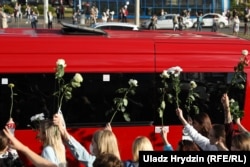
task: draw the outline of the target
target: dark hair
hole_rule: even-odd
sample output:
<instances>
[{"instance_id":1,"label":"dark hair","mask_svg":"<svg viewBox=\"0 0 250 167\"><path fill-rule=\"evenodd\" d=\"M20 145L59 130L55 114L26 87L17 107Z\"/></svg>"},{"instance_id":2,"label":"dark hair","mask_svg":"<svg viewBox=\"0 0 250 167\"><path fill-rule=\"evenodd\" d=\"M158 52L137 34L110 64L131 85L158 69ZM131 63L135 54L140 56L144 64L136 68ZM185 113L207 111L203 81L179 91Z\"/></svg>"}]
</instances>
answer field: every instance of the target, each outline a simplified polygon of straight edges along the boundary
<instances>
[{"instance_id":1,"label":"dark hair","mask_svg":"<svg viewBox=\"0 0 250 167\"><path fill-rule=\"evenodd\" d=\"M199 147L192 141L190 140L180 140L178 143L178 150L176 151L200 151Z\"/></svg>"},{"instance_id":2,"label":"dark hair","mask_svg":"<svg viewBox=\"0 0 250 167\"><path fill-rule=\"evenodd\" d=\"M241 133L234 136L233 135L232 141L232 145L241 151L250 151L250 133L244 132L246 133Z\"/></svg>"},{"instance_id":3,"label":"dark hair","mask_svg":"<svg viewBox=\"0 0 250 167\"><path fill-rule=\"evenodd\" d=\"M93 167L123 167L123 163L118 157L113 154L107 153L103 154L100 154L100 155L96 157L95 161L93 163Z\"/></svg>"},{"instance_id":4,"label":"dark hair","mask_svg":"<svg viewBox=\"0 0 250 167\"><path fill-rule=\"evenodd\" d=\"M212 128L211 120L208 114L204 112L200 112L199 114L194 115L193 120L194 121L195 121L200 124L201 128L202 127L200 131L198 132L201 134L206 137L208 137L210 129Z\"/></svg>"},{"instance_id":5,"label":"dark hair","mask_svg":"<svg viewBox=\"0 0 250 167\"><path fill-rule=\"evenodd\" d=\"M7 137L2 130L1 132L0 130L0 151L4 150L8 144L8 140L9 141Z\"/></svg>"},{"instance_id":6,"label":"dark hair","mask_svg":"<svg viewBox=\"0 0 250 167\"><path fill-rule=\"evenodd\" d=\"M213 127L214 133L214 137L217 139L221 138L223 141L224 144L225 142L226 134L225 130L225 126L222 124L214 124Z\"/></svg>"}]
</instances>

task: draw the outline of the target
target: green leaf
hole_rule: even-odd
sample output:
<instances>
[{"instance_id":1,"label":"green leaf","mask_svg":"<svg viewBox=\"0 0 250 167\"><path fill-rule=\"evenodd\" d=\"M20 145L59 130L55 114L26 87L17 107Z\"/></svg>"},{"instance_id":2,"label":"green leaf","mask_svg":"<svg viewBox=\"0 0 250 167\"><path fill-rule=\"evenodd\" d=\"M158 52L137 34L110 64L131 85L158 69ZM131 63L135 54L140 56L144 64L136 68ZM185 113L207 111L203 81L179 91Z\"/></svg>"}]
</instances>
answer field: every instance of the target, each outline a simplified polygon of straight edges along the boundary
<instances>
[{"instance_id":1,"label":"green leaf","mask_svg":"<svg viewBox=\"0 0 250 167\"><path fill-rule=\"evenodd\" d=\"M115 91L118 93L124 93L129 89L127 88L120 88Z\"/></svg>"},{"instance_id":2,"label":"green leaf","mask_svg":"<svg viewBox=\"0 0 250 167\"><path fill-rule=\"evenodd\" d=\"M128 105L128 101L125 97L123 100L123 105L126 106Z\"/></svg>"},{"instance_id":3,"label":"green leaf","mask_svg":"<svg viewBox=\"0 0 250 167\"><path fill-rule=\"evenodd\" d=\"M77 88L81 86L82 85L78 82L71 82L71 84L73 88Z\"/></svg>"},{"instance_id":4,"label":"green leaf","mask_svg":"<svg viewBox=\"0 0 250 167\"><path fill-rule=\"evenodd\" d=\"M123 116L126 121L129 122L131 121L130 116L128 113L124 113Z\"/></svg>"},{"instance_id":5,"label":"green leaf","mask_svg":"<svg viewBox=\"0 0 250 167\"><path fill-rule=\"evenodd\" d=\"M123 106L121 106L121 111L124 112L126 111L126 108Z\"/></svg>"},{"instance_id":6,"label":"green leaf","mask_svg":"<svg viewBox=\"0 0 250 167\"><path fill-rule=\"evenodd\" d=\"M159 116L161 118L163 118L163 110L160 108L158 108Z\"/></svg>"}]
</instances>

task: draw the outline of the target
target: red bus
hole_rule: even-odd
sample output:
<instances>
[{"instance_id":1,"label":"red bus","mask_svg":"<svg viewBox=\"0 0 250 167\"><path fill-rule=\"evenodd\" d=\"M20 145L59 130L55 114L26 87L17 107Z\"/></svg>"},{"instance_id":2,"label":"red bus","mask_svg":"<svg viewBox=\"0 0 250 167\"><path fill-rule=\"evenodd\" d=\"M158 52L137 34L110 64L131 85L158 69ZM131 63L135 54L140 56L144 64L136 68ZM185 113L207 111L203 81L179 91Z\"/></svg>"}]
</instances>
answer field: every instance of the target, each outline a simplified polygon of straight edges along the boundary
<instances>
[{"instance_id":1,"label":"red bus","mask_svg":"<svg viewBox=\"0 0 250 167\"><path fill-rule=\"evenodd\" d=\"M117 137L122 160L132 159L131 149L133 140L138 136L147 136L153 144L155 150L163 150L163 144L160 134L155 132L155 126L162 126L157 109L159 105L159 89L162 85L160 75L162 71L174 66L180 66L183 70L180 77L182 86L180 96L181 101L180 105L183 110L187 92L186 85L192 80L196 82L198 86L196 90L200 97L196 102L200 110L208 113L213 123L223 123L224 119L220 99L225 87L229 83L234 71L234 67L239 61L242 50L250 50L250 42L247 40L219 33L182 31L176 32L170 31L101 31L95 32L78 29L76 25L73 30L68 27L62 30L28 29L7 29L1 30L0 37L1 48L0 53L0 75L1 79L0 102L1 128L6 123L9 117L10 99L10 92L7 83L15 83L14 91L18 94L14 98L13 114L12 116L16 124L16 137L39 154L41 150L41 144L36 138L36 132L28 127L31 116L42 112L51 117L56 111L56 99L53 95L55 88L55 71L56 61L61 58L66 61L65 80L69 80L76 72L81 74L84 79L81 87L73 90L73 96L71 100L63 103L62 109L69 132L88 149L90 144L93 132L102 127L110 120L111 115L106 113L113 107L113 98L117 96L115 92L118 88L127 87L129 79L136 79L139 85L134 96L129 97L129 103L125 111L130 114L131 122L125 121L121 113L117 114L112 123L113 130ZM247 122L250 118L250 104L248 103L250 96L250 69L246 66L245 71L246 77L245 88L241 90L234 90L228 94L230 98L238 99L240 108L245 111L241 123L249 130L250 126ZM169 140L175 150L178 142L182 137L182 126L175 113L175 105L167 104L164 114L164 125L169 126ZM67 159L70 166L83 166L70 154L67 150ZM23 157L29 167L33 165Z\"/></svg>"}]
</instances>

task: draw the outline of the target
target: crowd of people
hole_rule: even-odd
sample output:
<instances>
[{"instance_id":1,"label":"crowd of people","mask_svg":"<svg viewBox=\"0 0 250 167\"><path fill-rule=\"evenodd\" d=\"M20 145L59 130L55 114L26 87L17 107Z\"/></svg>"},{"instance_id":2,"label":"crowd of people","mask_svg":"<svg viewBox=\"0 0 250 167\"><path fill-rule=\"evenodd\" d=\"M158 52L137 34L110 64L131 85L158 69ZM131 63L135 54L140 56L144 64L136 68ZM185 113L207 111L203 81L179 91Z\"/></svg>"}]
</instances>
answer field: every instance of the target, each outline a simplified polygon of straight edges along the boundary
<instances>
[{"instance_id":1,"label":"crowd of people","mask_svg":"<svg viewBox=\"0 0 250 167\"><path fill-rule=\"evenodd\" d=\"M108 8L102 12L100 19L99 16L99 10L97 6L93 3L91 6L87 1L84 5L83 3L83 8L82 10L78 10L73 13L72 20L73 24L80 24L80 19L81 21L82 14L84 14L85 22L87 24L93 24L97 23L98 18L103 22L110 22L114 21L114 17L115 13L113 10L111 10ZM125 5L121 7L118 14L118 22L128 22L127 18L128 14L128 5Z\"/></svg>"},{"instance_id":2,"label":"crowd of people","mask_svg":"<svg viewBox=\"0 0 250 167\"><path fill-rule=\"evenodd\" d=\"M139 151L154 151L154 148L149 138L138 133L138 137L135 138L132 147L132 160L122 160L120 155L118 141L115 134L112 130L111 124L107 123L105 127L98 130L93 134L90 148L90 152L67 131L63 116L61 113L55 113L52 120L46 119L39 124L39 130L38 137L43 144L42 153L43 154L39 155L20 142L10 130L7 125L0 134L0 163L1 167L6 167L10 164L16 164L15 167L23 167L24 165L18 155L18 151L23 153L37 167L43 166L54 167L63 167L67 166L67 161L65 152L66 148L64 147L68 147L73 156L81 163L89 167L135 167L139 166ZM239 118L233 119L231 115L228 96L226 93L221 96L221 103L224 110L224 124L213 124L208 114L203 112L196 115L193 118L185 119L182 109L178 108L176 110L176 114L183 126L183 133L189 138L183 138L179 140L177 148L174 149L168 139L168 131L162 127L161 131L163 151L250 151L250 133L241 123ZM235 123L238 127L237 131L234 127Z\"/></svg>"},{"instance_id":3,"label":"crowd of people","mask_svg":"<svg viewBox=\"0 0 250 167\"><path fill-rule=\"evenodd\" d=\"M233 30L233 35L238 36L239 30L240 30L240 26L239 11L238 11L235 9L233 9L233 11L228 10L225 12L225 16L226 16L228 20L229 26L232 26ZM246 6L243 12L244 31L244 35L247 35L249 30L250 13L250 10L248 6Z\"/></svg>"}]
</instances>

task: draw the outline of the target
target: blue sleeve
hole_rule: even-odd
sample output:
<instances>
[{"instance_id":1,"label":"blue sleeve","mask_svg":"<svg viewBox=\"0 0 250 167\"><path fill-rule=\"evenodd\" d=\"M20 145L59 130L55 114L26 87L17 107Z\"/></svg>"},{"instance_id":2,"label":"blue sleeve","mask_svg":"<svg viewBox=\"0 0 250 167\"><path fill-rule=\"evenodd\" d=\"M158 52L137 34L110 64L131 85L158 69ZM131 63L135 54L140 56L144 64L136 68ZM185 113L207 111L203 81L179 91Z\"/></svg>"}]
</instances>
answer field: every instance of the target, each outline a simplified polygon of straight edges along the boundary
<instances>
[{"instance_id":1,"label":"blue sleeve","mask_svg":"<svg viewBox=\"0 0 250 167\"><path fill-rule=\"evenodd\" d=\"M76 159L85 165L87 166L85 167L92 167L93 165L93 163L96 158L94 155L89 154L89 153L77 140L76 141L74 137L70 136L69 141L68 140L67 144L71 152Z\"/></svg>"},{"instance_id":2,"label":"blue sleeve","mask_svg":"<svg viewBox=\"0 0 250 167\"><path fill-rule=\"evenodd\" d=\"M166 151L173 151L172 145L170 144L166 144L168 145L164 145L163 150Z\"/></svg>"},{"instance_id":3,"label":"blue sleeve","mask_svg":"<svg viewBox=\"0 0 250 167\"><path fill-rule=\"evenodd\" d=\"M50 146L46 146L42 151L42 152L41 156L51 162L57 165L59 164L59 163L53 148Z\"/></svg>"}]
</instances>

